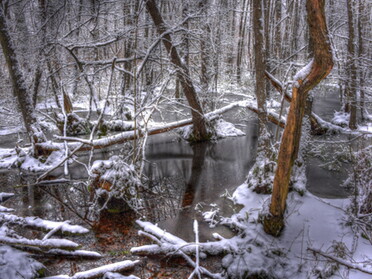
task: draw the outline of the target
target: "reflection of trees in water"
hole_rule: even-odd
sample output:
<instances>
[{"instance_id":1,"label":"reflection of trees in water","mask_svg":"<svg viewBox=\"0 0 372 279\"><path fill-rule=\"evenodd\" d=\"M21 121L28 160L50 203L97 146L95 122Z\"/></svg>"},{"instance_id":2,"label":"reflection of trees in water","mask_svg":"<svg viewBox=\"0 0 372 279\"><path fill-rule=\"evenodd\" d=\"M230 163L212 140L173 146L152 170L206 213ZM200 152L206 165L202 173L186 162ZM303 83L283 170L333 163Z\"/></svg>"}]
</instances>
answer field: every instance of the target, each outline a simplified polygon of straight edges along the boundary
<instances>
[{"instance_id":1,"label":"reflection of trees in water","mask_svg":"<svg viewBox=\"0 0 372 279\"><path fill-rule=\"evenodd\" d=\"M204 165L206 153L208 145L205 143L199 143L192 146L193 152L191 166L190 165L189 154L176 156L181 160L169 160L172 154L168 153L164 157L168 159L158 164L149 164L147 170L149 176L148 187L153 193L149 194L150 193L145 194L144 198L146 206L145 215L150 221L157 222L178 216L180 208L189 206L193 204L195 193L199 186L202 174L202 170ZM178 175L163 177L167 174L172 174L176 172ZM161 156L156 158L159 159L164 158ZM186 177L189 177L188 181L186 183Z\"/></svg>"},{"instance_id":2,"label":"reflection of trees in water","mask_svg":"<svg viewBox=\"0 0 372 279\"><path fill-rule=\"evenodd\" d=\"M173 176L171 177L166 177L162 179L158 180L148 180L148 186L150 191L144 193L144 199L145 209L141 212L149 221L156 222L170 218L176 216L178 212L181 207L182 198L185 190L185 182L182 176Z\"/></svg>"},{"instance_id":3,"label":"reflection of trees in water","mask_svg":"<svg viewBox=\"0 0 372 279\"><path fill-rule=\"evenodd\" d=\"M208 144L204 143L199 143L192 146L193 154L191 169L191 173L182 203L182 207L184 207L192 205L195 197L195 194L199 186L205 162L206 153Z\"/></svg>"}]
</instances>

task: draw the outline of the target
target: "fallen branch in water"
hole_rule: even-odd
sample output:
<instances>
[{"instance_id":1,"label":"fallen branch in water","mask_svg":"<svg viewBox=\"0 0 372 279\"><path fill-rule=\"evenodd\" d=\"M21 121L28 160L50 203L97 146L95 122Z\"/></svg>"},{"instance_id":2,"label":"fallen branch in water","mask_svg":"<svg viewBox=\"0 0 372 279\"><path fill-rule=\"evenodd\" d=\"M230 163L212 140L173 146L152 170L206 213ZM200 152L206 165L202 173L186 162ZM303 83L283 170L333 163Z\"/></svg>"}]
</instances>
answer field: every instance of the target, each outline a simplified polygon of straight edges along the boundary
<instances>
[{"instance_id":1,"label":"fallen branch in water","mask_svg":"<svg viewBox=\"0 0 372 279\"><path fill-rule=\"evenodd\" d=\"M371 263L365 264L367 263L355 263L347 261L341 258L337 257L327 254L322 251L321 250L310 247L307 248L307 249L312 252L320 255L337 263L347 267L351 269L354 269L362 272L367 274L371 274L372 276L372 265ZM368 265L370 266L370 268L366 268L363 266Z\"/></svg>"}]
</instances>

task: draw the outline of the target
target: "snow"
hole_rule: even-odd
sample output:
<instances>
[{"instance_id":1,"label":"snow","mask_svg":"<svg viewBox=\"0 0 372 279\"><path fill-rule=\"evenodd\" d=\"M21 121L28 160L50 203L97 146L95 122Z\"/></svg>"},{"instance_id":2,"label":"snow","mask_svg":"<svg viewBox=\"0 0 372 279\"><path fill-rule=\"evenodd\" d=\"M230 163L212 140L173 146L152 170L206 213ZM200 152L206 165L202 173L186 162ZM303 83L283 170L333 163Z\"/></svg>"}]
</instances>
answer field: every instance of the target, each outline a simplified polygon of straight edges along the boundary
<instances>
[{"instance_id":1,"label":"snow","mask_svg":"<svg viewBox=\"0 0 372 279\"><path fill-rule=\"evenodd\" d=\"M341 112L341 111L339 112L335 112L334 115L333 120L332 118L331 123L344 127L348 126L350 115L350 113Z\"/></svg>"},{"instance_id":2,"label":"snow","mask_svg":"<svg viewBox=\"0 0 372 279\"><path fill-rule=\"evenodd\" d=\"M302 82L304 81L311 71L314 61L314 59L312 59L306 66L299 70L295 76L294 77L294 81L293 85L294 87L298 87L300 86L299 82L301 81Z\"/></svg>"},{"instance_id":3,"label":"snow","mask_svg":"<svg viewBox=\"0 0 372 279\"><path fill-rule=\"evenodd\" d=\"M37 271L43 268L43 265L33 259L26 253L5 245L0 245L0 279L31 279L36 277Z\"/></svg>"},{"instance_id":4,"label":"snow","mask_svg":"<svg viewBox=\"0 0 372 279\"><path fill-rule=\"evenodd\" d=\"M8 208L0 205L0 212L13 212L14 210L15 209Z\"/></svg>"},{"instance_id":5,"label":"snow","mask_svg":"<svg viewBox=\"0 0 372 279\"><path fill-rule=\"evenodd\" d=\"M72 241L64 239L48 239L44 240L32 239L34 240L24 238L20 238L18 239L5 236L4 237L0 231L0 242L15 245L34 246L46 248L54 247L56 248L71 249L75 249L79 247L80 246L76 243Z\"/></svg>"},{"instance_id":6,"label":"snow","mask_svg":"<svg viewBox=\"0 0 372 279\"><path fill-rule=\"evenodd\" d=\"M216 137L218 138L233 137L239 136L243 136L246 134L245 133L235 127L232 123L226 122L226 121L222 119L218 119L215 124Z\"/></svg>"},{"instance_id":7,"label":"snow","mask_svg":"<svg viewBox=\"0 0 372 279\"><path fill-rule=\"evenodd\" d=\"M12 193L0 192L0 203L5 201L10 198L14 196L14 193Z\"/></svg>"},{"instance_id":8,"label":"snow","mask_svg":"<svg viewBox=\"0 0 372 279\"><path fill-rule=\"evenodd\" d=\"M322 249L328 253L336 253L338 248L344 246L347 254L347 263L352 258L356 261L365 261L364 265L353 262L353 265L358 266L362 265L366 271L372 268L370 244L367 240L360 237L356 239L351 227L347 226L347 216L346 211L350 204L350 199L321 199L305 191L301 197L297 192L290 192L287 201L286 226L281 236L277 238L267 235L263 230L262 225L257 222L263 209L268 203L270 196L254 193L245 182L237 188L232 197L235 202L244 206L240 211L229 218L223 218L221 224L230 225L238 231L237 236L227 239L217 236L218 241L199 243L200 250L209 254L225 254L222 260L222 265L226 271L225 278L245 278L249 276L256 276L292 279L317 278L332 271L335 264L327 261L323 258L312 253L308 248ZM154 239L158 244L149 245L133 248L131 252L141 254L174 253L182 249L184 253L195 253L194 243L186 243L181 239L164 231L151 223L137 220L137 224L147 233L139 233ZM367 274L356 271L349 272L346 267L340 266L336 274L344 274L349 273L349 279L360 279L369 278ZM300 184L306 181L301 178L296 183Z\"/></svg>"},{"instance_id":9,"label":"snow","mask_svg":"<svg viewBox=\"0 0 372 279\"><path fill-rule=\"evenodd\" d=\"M122 275L118 273L108 272L106 272L103 278L104 279L140 279L140 278L133 275L127 276Z\"/></svg>"},{"instance_id":10,"label":"snow","mask_svg":"<svg viewBox=\"0 0 372 279\"><path fill-rule=\"evenodd\" d=\"M21 126L16 126L14 127L10 127L6 129L1 129L0 132L0 136L11 135L9 134L14 134L22 132L25 132L25 129Z\"/></svg>"},{"instance_id":11,"label":"snow","mask_svg":"<svg viewBox=\"0 0 372 279\"><path fill-rule=\"evenodd\" d=\"M75 273L73 276L61 275L46 277L43 278L46 279L60 279L64 278L75 279L79 279L94 278L105 275L105 278L109 279L114 278L123 279L120 277L111 277L107 277L105 274L109 273L109 275L108 276L110 276L110 273L115 272L134 268L134 266L138 264L140 261L138 260L134 261L126 260L124 261L110 264L102 266L86 271ZM134 279L137 277L132 277L132 279Z\"/></svg>"},{"instance_id":12,"label":"snow","mask_svg":"<svg viewBox=\"0 0 372 279\"><path fill-rule=\"evenodd\" d=\"M52 230L56 228L56 227L60 227L61 232L66 232L76 234L84 234L89 232L89 230L81 226L77 225L71 225L67 223L69 222L61 222L45 220L37 217L25 217L25 218L10 214L0 213L0 222L6 222L13 223L22 224L25 226L29 226L38 228L46 230Z\"/></svg>"},{"instance_id":13,"label":"snow","mask_svg":"<svg viewBox=\"0 0 372 279\"><path fill-rule=\"evenodd\" d=\"M50 249L49 251L48 249L48 254L60 255L67 256L78 256L94 258L99 258L103 256L97 252L92 251L80 250L69 251L58 249Z\"/></svg>"}]
</instances>

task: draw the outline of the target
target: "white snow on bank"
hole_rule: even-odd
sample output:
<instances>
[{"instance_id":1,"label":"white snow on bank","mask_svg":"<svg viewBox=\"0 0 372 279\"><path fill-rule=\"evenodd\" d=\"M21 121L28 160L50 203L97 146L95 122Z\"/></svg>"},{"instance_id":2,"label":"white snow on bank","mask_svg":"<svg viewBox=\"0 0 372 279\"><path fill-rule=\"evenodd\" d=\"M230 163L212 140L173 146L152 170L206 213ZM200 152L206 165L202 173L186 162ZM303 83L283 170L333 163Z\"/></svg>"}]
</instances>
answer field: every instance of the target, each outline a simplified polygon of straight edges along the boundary
<instances>
[{"instance_id":1,"label":"white snow on bank","mask_svg":"<svg viewBox=\"0 0 372 279\"><path fill-rule=\"evenodd\" d=\"M246 134L240 130L236 128L233 124L222 119L217 119L215 125L216 134L217 138L234 137L239 136L243 136Z\"/></svg>"},{"instance_id":2,"label":"white snow on bank","mask_svg":"<svg viewBox=\"0 0 372 279\"><path fill-rule=\"evenodd\" d=\"M307 247L311 247L320 248L324 251L331 251L332 247L340 243L344 243L349 251L353 251L353 244L357 247L356 252L352 255L355 261L368 261L372 263L371 245L363 238L355 239L351 228L345 225L347 217L344 211L349 205L349 199L320 199L307 192L303 197L294 192L290 192L287 201L287 217L285 222L286 226L281 236L278 238L271 237L266 235L265 238L269 237L270 246L276 247L286 253L283 255L289 264L287 268L273 268L268 265L270 261L262 259L258 259L255 261L250 261L249 257L252 257L257 258L257 254L253 253L245 260L249 261L251 270L262 268L262 263L266 262L266 267L264 268L268 274L272 274L279 278L315 278L318 276L312 272L317 268L326 268L327 264L322 257L315 257L311 252L307 251ZM253 193L244 183L236 191L233 196L236 202L245 206L237 216L250 216L250 220L255 220L265 198L264 196ZM261 225L255 225L251 224L246 227L246 234L249 235L248 232L258 235L264 234ZM369 278L367 274L355 271L351 271L348 278L353 279ZM347 273L346 269L342 267L339 272L343 273ZM298 270L292 270L292 275L288 267L292 268L296 267ZM255 247L251 249L259 249L261 248Z\"/></svg>"}]
</instances>

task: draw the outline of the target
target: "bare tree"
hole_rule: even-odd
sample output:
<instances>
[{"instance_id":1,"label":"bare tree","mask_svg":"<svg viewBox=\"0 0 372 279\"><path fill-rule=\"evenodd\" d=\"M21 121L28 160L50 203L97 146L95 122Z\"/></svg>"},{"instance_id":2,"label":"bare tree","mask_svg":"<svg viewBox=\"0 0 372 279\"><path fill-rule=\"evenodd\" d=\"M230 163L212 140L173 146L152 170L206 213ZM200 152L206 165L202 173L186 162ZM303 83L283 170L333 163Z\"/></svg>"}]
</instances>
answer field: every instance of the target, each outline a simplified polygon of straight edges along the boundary
<instances>
[{"instance_id":1,"label":"bare tree","mask_svg":"<svg viewBox=\"0 0 372 279\"><path fill-rule=\"evenodd\" d=\"M31 143L34 144L39 143L45 141L45 137L37 121L34 113L34 109L31 97L22 72L11 38L9 33L4 10L3 1L0 1L0 42L2 49L8 68L8 70L12 84L14 94L18 102L19 108L22 114L24 124L29 136ZM40 155L38 151L34 150L36 156Z\"/></svg>"},{"instance_id":2,"label":"bare tree","mask_svg":"<svg viewBox=\"0 0 372 279\"><path fill-rule=\"evenodd\" d=\"M193 140L197 141L201 141L209 139L209 134L207 130L206 121L204 118L204 114L194 86L189 73L189 70L185 64L181 59L177 50L168 31L165 23L154 0L148 0L146 3L147 10L152 18L155 25L157 29L158 34L163 37L163 43L168 53L169 53L172 64L176 67L177 71L177 76L180 81L184 93L186 97L191 108L191 112L193 121Z\"/></svg>"},{"instance_id":3,"label":"bare tree","mask_svg":"<svg viewBox=\"0 0 372 279\"><path fill-rule=\"evenodd\" d=\"M273 187L273 190L269 212L263 219L264 230L268 233L274 235L279 235L284 226L284 217L291 173L293 165L297 157L300 145L302 122L305 111L306 100L309 91L328 75L333 67L332 53L329 41L324 9L325 0L307 0L306 5L308 28L309 26L309 35L314 47L314 56L311 62L294 77L296 81L292 89L292 98L286 124L281 141Z\"/></svg>"}]
</instances>

